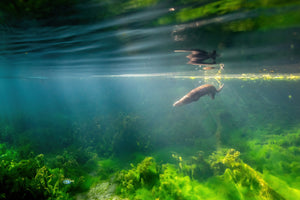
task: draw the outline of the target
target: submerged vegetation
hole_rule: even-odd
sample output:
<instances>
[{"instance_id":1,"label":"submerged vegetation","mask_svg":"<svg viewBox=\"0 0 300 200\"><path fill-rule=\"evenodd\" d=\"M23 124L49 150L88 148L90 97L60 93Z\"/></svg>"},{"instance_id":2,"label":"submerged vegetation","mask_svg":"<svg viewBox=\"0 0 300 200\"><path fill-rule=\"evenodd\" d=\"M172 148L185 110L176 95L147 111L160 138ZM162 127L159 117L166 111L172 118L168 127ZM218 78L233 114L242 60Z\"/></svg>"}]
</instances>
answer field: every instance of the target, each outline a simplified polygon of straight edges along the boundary
<instances>
[{"instance_id":1,"label":"submerged vegetation","mask_svg":"<svg viewBox=\"0 0 300 200\"><path fill-rule=\"evenodd\" d=\"M158 151L155 157L144 156L140 155L136 158L141 161L136 164L130 164L130 169L120 167L129 161L120 160L117 154L111 153L111 158L99 157L97 151L90 147L84 149L63 151L55 156L50 153L46 157L42 154L36 155L32 152L21 156L19 152L8 147L4 143L0 145L1 157L0 169L1 199L72 199L79 193L85 193L86 199L154 199L164 199L168 200L177 199L195 200L200 199L263 199L270 200L297 199L300 195L299 175L300 171L299 144L300 133L297 128L284 135L277 133L273 135L260 132L253 133L262 135L247 142L247 151L242 154L234 149L223 148L210 152L199 151L193 154L187 153L182 154L169 151L167 160L161 160L162 152ZM128 116L124 117L124 122L128 121ZM73 180L66 184L63 180ZM238 137L239 132L235 132L235 137ZM127 152L128 156L133 152ZM247 160L245 164L242 159Z\"/></svg>"},{"instance_id":2,"label":"submerged vegetation","mask_svg":"<svg viewBox=\"0 0 300 200\"><path fill-rule=\"evenodd\" d=\"M274 113L274 106L261 110L265 105L256 93L244 94L244 98L253 99L251 103L237 99L238 103L224 94L217 101L223 98L232 109L228 110L218 107L218 104L207 104L204 98L198 111L191 106L177 111L161 107L170 102L162 97L155 106L146 100L143 115L130 108L119 108L108 112L101 107L97 112L82 112L78 115L66 113L58 115L50 112L45 118L28 112L8 117L2 117L0 121L0 199L106 199L140 199L151 200L164 199L169 200L228 199L282 199L291 200L300 198L300 156L300 135L297 114L285 107L276 110L277 114L269 118L269 113ZM281 102L286 101L293 105L296 103L286 95ZM265 86L259 89L266 94L269 86ZM243 82L242 90L250 86L247 82ZM297 94L292 92L293 98L298 99ZM141 102L140 96L136 95L137 102ZM134 104L135 108L140 108L141 104ZM288 111L291 115L280 115ZM247 115L240 114L247 109ZM286 126L287 121L292 126Z\"/></svg>"},{"instance_id":3,"label":"submerged vegetation","mask_svg":"<svg viewBox=\"0 0 300 200\"><path fill-rule=\"evenodd\" d=\"M57 168L51 169L46 166L44 162L44 155L42 154L36 156L25 160L20 160L17 152L7 148L5 144L1 144L0 147L1 160L0 167L0 195L1 199L69 199L69 196L67 192L67 188L63 186L64 175L63 170Z\"/></svg>"},{"instance_id":4,"label":"submerged vegetation","mask_svg":"<svg viewBox=\"0 0 300 200\"><path fill-rule=\"evenodd\" d=\"M232 149L218 151L214 153L206 159L201 161L204 163L194 164L184 164L180 161L178 166L170 164L157 165L152 157L148 157L137 166L127 171L122 171L119 175L118 181L120 182L119 186L119 190L122 195L131 199L184 199L188 200L205 199L264 199L269 200L274 199L286 199L287 194L284 193L283 196L275 191L263 178L263 175L246 164L239 158L240 152ZM214 171L215 175L211 174L205 181L193 178L193 173L186 173L186 172L208 164L210 165L210 170ZM292 192L295 189L288 189ZM297 195L292 198L298 198ZM181 161L183 157L179 157ZM189 169L187 171L182 169Z\"/></svg>"}]
</instances>

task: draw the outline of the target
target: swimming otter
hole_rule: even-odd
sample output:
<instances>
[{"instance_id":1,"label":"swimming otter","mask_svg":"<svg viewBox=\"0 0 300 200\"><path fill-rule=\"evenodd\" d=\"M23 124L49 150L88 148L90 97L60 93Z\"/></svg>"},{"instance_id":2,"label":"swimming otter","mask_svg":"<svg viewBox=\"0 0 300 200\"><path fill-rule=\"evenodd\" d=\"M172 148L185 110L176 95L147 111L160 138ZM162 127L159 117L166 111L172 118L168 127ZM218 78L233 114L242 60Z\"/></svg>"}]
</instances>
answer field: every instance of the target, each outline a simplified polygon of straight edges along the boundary
<instances>
[{"instance_id":1,"label":"swimming otter","mask_svg":"<svg viewBox=\"0 0 300 200\"><path fill-rule=\"evenodd\" d=\"M213 100L214 98L216 93L220 92L225 84L221 85L219 89L216 89L213 85L209 84L205 84L205 85L200 86L192 90L187 94L173 104L174 108L176 106L180 106L186 104L188 104L194 101L196 101L201 97L205 95L209 95Z\"/></svg>"}]
</instances>

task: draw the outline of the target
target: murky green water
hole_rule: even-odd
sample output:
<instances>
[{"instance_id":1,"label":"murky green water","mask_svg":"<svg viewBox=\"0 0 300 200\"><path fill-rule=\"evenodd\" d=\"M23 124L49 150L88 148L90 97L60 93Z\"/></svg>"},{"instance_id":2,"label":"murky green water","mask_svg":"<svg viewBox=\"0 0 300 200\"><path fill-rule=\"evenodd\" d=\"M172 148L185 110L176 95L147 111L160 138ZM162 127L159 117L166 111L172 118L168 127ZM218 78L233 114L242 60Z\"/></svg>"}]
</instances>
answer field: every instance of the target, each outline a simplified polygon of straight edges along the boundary
<instances>
[{"instance_id":1,"label":"murky green water","mask_svg":"<svg viewBox=\"0 0 300 200\"><path fill-rule=\"evenodd\" d=\"M122 199L147 200L250 199L283 199L292 200L300 198L300 51L299 12L300 4L296 1L186 1L130 0L110 1L90 0L30 1L1 1L0 8L0 199ZM207 95L192 103L177 107L172 105L193 89L205 84L211 84L218 88L224 83L223 89L212 99ZM197 50L198 54L191 54L190 50Z\"/></svg>"}]
</instances>

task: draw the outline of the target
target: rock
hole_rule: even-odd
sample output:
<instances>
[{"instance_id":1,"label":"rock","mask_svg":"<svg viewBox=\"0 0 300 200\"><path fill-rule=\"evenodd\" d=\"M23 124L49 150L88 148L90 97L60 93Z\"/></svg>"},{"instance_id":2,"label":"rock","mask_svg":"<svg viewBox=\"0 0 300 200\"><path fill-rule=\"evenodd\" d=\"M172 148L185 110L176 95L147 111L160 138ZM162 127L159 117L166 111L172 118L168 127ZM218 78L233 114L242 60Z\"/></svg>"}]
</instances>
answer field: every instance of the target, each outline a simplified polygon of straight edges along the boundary
<instances>
[{"instance_id":1,"label":"rock","mask_svg":"<svg viewBox=\"0 0 300 200\"><path fill-rule=\"evenodd\" d=\"M104 182L99 184L98 184L94 187L92 187L89 191L87 195L88 199L89 200L125 200L127 199L123 199L118 196L114 194L116 188L116 184L112 184L108 182Z\"/></svg>"}]
</instances>

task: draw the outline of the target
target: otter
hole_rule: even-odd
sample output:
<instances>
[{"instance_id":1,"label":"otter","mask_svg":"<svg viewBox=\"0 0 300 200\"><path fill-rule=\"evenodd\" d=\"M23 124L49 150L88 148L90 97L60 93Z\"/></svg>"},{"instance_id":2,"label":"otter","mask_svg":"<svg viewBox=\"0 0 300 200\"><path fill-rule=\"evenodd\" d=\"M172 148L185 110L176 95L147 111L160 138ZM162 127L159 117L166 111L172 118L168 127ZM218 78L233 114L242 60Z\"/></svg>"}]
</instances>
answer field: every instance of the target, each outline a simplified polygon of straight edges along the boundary
<instances>
[{"instance_id":1,"label":"otter","mask_svg":"<svg viewBox=\"0 0 300 200\"><path fill-rule=\"evenodd\" d=\"M192 90L187 94L173 104L174 108L175 106L179 106L191 103L191 102L196 101L201 97L205 95L209 95L213 100L214 98L216 93L220 92L225 84L221 85L219 89L216 89L213 85L209 84L205 84L205 85L200 86Z\"/></svg>"}]
</instances>

